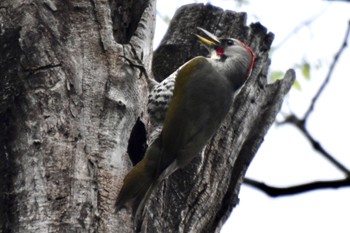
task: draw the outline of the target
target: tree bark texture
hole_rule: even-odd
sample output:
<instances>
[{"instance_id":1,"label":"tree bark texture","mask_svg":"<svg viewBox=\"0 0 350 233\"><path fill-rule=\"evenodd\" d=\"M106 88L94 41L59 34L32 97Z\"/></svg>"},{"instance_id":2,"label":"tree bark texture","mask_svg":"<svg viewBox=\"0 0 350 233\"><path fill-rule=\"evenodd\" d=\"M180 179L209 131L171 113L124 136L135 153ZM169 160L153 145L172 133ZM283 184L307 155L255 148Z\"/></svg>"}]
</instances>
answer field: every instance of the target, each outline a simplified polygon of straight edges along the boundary
<instances>
[{"instance_id":1,"label":"tree bark texture","mask_svg":"<svg viewBox=\"0 0 350 233\"><path fill-rule=\"evenodd\" d=\"M269 63L268 52L274 36L258 23L246 27L246 14L227 11L208 5L197 4L184 6L178 10L159 48L155 52L152 64L152 44L155 15L155 0L132 1L110 0L71 1L45 0L2 0L0 4L0 128L0 232L134 232L132 219L127 209L114 213L114 204L125 175L132 166L127 152L130 134L135 124L148 127L146 107L148 90L152 73L157 80L163 79L187 60L199 54L205 55L205 50L200 46L193 35L198 25L220 36L234 36L250 45L258 57L256 65L250 78L236 96L230 113L216 135L207 146L204 153L187 167L175 173L166 180L151 197L146 209L141 232L218 232L238 200L239 189L244 173L273 121L294 79L294 72L288 71L284 80L271 84L265 83ZM146 134L141 130L133 134ZM142 146L137 144L131 148Z\"/></svg>"},{"instance_id":2,"label":"tree bark texture","mask_svg":"<svg viewBox=\"0 0 350 233\"><path fill-rule=\"evenodd\" d=\"M138 58L148 70L151 63L155 13L155 1L81 1L64 1L44 0L20 1L6 0L0 2L1 40L1 82L6 87L1 89L1 108L0 226L1 232L115 232L121 224L113 213L113 207L118 190L126 173L130 167L127 161L126 149L130 132L137 118L145 116L147 89L147 82L140 70L134 68L120 56ZM137 2L142 2L141 10Z\"/></svg>"}]
</instances>

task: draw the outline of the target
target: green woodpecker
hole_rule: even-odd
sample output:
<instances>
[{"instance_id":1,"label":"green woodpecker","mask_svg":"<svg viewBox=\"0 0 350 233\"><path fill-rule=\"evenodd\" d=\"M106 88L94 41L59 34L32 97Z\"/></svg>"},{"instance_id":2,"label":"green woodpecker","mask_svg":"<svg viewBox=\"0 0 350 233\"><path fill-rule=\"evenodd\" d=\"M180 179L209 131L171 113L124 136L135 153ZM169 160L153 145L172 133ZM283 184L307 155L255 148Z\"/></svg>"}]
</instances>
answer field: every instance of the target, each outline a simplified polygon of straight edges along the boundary
<instances>
[{"instance_id":1,"label":"green woodpecker","mask_svg":"<svg viewBox=\"0 0 350 233\"><path fill-rule=\"evenodd\" d=\"M214 134L227 114L232 103L234 92L241 87L250 74L254 64L255 56L251 49L242 42L236 39L228 38L221 39L203 29L199 28L205 33L208 38L196 35L209 51L210 54L208 58L200 56L194 58L186 63L161 83L154 88L149 97L149 110L151 121L164 121L163 128L158 138L148 148L143 159L125 177L123 185L116 202L117 210L124 206L128 205L132 208L134 216L140 214L151 193L159 183L179 168L182 168L191 162L193 158L199 154L209 140Z\"/></svg>"}]
</instances>

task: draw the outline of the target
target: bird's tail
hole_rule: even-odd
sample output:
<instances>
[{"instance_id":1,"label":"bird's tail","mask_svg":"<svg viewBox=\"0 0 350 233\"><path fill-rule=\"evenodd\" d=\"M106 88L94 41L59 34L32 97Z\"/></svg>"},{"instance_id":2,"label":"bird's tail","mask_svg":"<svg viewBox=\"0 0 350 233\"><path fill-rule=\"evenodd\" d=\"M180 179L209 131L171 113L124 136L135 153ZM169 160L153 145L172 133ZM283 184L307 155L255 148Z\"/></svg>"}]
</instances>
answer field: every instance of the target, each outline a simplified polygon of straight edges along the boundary
<instances>
[{"instance_id":1,"label":"bird's tail","mask_svg":"<svg viewBox=\"0 0 350 233\"><path fill-rule=\"evenodd\" d=\"M122 188L118 196L116 203L116 209L118 210L124 207L130 203L134 214L138 207L145 195L152 185L154 181L154 177L149 174L149 172L145 171L145 165L146 161L142 160L128 173L124 180Z\"/></svg>"},{"instance_id":2,"label":"bird's tail","mask_svg":"<svg viewBox=\"0 0 350 233\"><path fill-rule=\"evenodd\" d=\"M117 211L122 208L130 205L132 209L134 218L141 213L154 188L157 184L157 161L159 150L157 143L151 145L148 149L146 153L145 158L138 163L127 175L124 179L123 185L116 202L116 209Z\"/></svg>"}]
</instances>

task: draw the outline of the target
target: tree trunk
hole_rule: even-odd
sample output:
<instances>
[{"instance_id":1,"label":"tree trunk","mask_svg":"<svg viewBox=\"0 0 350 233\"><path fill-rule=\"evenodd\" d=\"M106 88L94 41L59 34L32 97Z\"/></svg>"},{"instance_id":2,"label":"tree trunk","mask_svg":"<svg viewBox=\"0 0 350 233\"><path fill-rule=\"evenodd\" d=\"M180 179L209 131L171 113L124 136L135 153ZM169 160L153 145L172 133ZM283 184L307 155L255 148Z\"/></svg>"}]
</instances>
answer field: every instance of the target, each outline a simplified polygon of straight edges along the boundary
<instances>
[{"instance_id":1,"label":"tree trunk","mask_svg":"<svg viewBox=\"0 0 350 233\"><path fill-rule=\"evenodd\" d=\"M0 85L0 122L2 130L0 136L0 232L135 232L129 210L124 210L114 213L114 204L125 175L132 167L127 150L132 158L135 150L142 154L144 150L143 141L129 140L134 124L138 122L132 138L143 138L145 132L137 129L144 124L149 128L146 109L148 89L151 84L151 65L155 77L160 81L193 56L205 53L193 36L198 25L218 35L235 37L250 45L258 57L253 73L236 97L230 113L216 135L206 147L204 155L185 168L176 172L165 181L151 197L146 209L141 232L218 232L238 200L239 187L246 170L280 108L284 96L288 91L294 79L294 73L290 70L283 80L270 85L265 82L269 62L268 52L274 36L259 24L245 25L246 15L220 9L209 5L195 4L180 8L172 21L168 31L160 46L155 52L152 65L152 45L155 15L155 0L131 1L109 1L3 0L0 4Z\"/></svg>"}]
</instances>

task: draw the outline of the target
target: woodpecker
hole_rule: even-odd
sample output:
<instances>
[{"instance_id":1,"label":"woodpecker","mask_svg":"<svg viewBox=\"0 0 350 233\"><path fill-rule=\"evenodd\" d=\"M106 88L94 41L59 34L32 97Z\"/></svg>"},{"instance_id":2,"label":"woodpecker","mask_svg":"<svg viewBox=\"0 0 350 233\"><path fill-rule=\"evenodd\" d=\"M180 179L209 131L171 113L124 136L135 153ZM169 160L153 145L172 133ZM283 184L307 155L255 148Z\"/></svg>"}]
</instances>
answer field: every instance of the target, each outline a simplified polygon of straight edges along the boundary
<instances>
[{"instance_id":1,"label":"woodpecker","mask_svg":"<svg viewBox=\"0 0 350 233\"><path fill-rule=\"evenodd\" d=\"M233 100L234 92L239 89L250 75L255 61L255 56L252 49L239 40L231 38L219 38L204 29L199 28L208 38L196 35L199 40L209 51L209 58L199 56L191 59L151 91L149 104L148 108L153 121L164 121L161 133L148 148L143 159L125 177L123 185L116 202L117 211L124 206L131 206L135 218L141 213L151 193L159 183L178 169L184 167L191 162L193 158L197 156L217 130L228 112Z\"/></svg>"}]
</instances>

